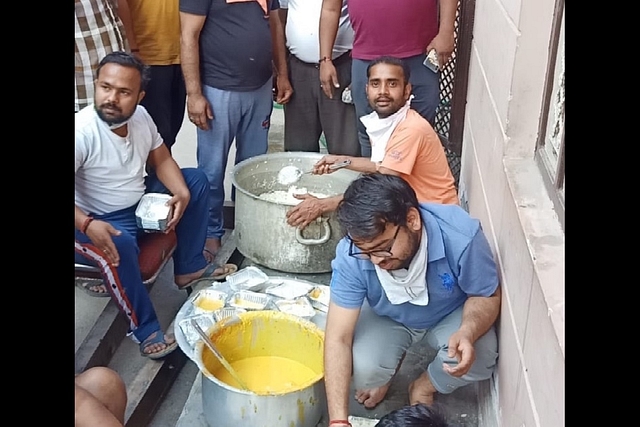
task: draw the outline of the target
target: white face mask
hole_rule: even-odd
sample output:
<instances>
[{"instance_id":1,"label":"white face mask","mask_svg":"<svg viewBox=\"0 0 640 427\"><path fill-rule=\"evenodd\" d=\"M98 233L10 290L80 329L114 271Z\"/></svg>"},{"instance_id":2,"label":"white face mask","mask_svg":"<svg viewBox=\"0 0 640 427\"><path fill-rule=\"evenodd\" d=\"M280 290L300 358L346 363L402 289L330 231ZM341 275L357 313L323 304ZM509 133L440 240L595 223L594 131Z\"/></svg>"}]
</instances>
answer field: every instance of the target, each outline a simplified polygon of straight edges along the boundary
<instances>
[{"instance_id":1,"label":"white face mask","mask_svg":"<svg viewBox=\"0 0 640 427\"><path fill-rule=\"evenodd\" d=\"M415 305L424 306L428 304L429 300L428 289L426 280L427 262L428 257L426 228L422 226L422 236L418 250L412 261L407 269L389 271L385 270L374 264L375 270L378 278L387 298L392 305L401 304L407 302Z\"/></svg>"},{"instance_id":2,"label":"white face mask","mask_svg":"<svg viewBox=\"0 0 640 427\"><path fill-rule=\"evenodd\" d=\"M110 130L114 130L119 128L125 125L129 122L130 118L123 122L115 124L108 125Z\"/></svg>"},{"instance_id":3,"label":"white face mask","mask_svg":"<svg viewBox=\"0 0 640 427\"><path fill-rule=\"evenodd\" d=\"M371 143L371 161L377 163L383 161L387 144L393 132L399 123L406 118L406 115L410 107L410 103L414 96L411 95L404 105L395 113L385 118L381 119L375 111L367 115L361 117L360 120L365 127Z\"/></svg>"}]
</instances>

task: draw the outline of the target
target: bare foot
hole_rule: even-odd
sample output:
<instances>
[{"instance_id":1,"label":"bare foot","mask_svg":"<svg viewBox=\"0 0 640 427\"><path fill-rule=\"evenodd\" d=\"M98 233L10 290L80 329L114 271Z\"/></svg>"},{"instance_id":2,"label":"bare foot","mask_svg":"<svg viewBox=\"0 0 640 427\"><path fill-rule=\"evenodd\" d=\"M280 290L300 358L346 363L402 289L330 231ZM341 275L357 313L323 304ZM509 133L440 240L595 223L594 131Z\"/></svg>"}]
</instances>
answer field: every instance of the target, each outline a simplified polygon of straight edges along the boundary
<instances>
[{"instance_id":1,"label":"bare foot","mask_svg":"<svg viewBox=\"0 0 640 427\"><path fill-rule=\"evenodd\" d=\"M433 404L434 396L437 391L435 387L432 384L428 376L427 372L423 372L420 376L410 384L409 391L410 405L421 403L429 406Z\"/></svg>"},{"instance_id":2,"label":"bare foot","mask_svg":"<svg viewBox=\"0 0 640 427\"><path fill-rule=\"evenodd\" d=\"M215 257L220 249L221 245L220 239L214 238L207 238L203 252L203 254L208 263L212 263L215 259Z\"/></svg>"},{"instance_id":3,"label":"bare foot","mask_svg":"<svg viewBox=\"0 0 640 427\"><path fill-rule=\"evenodd\" d=\"M207 267L204 268L193 273L181 275L176 275L174 276L174 280L176 284L179 288L181 288L195 280L201 277L205 271Z\"/></svg>"},{"instance_id":4,"label":"bare foot","mask_svg":"<svg viewBox=\"0 0 640 427\"><path fill-rule=\"evenodd\" d=\"M90 280L92 281L86 281L76 282L76 286L80 287L82 289L92 296L105 297L110 296L107 288L103 281L96 281Z\"/></svg>"},{"instance_id":5,"label":"bare foot","mask_svg":"<svg viewBox=\"0 0 640 427\"><path fill-rule=\"evenodd\" d=\"M108 291L106 287L103 283L93 284L89 284L87 283L86 285L82 285L84 286L91 291L99 294L108 293Z\"/></svg>"},{"instance_id":6,"label":"bare foot","mask_svg":"<svg viewBox=\"0 0 640 427\"><path fill-rule=\"evenodd\" d=\"M359 403L364 404L365 408L369 409L373 409L377 404L383 400L387 393L390 386L390 382L382 386L376 388L361 390L357 390L355 394L355 398Z\"/></svg>"}]
</instances>

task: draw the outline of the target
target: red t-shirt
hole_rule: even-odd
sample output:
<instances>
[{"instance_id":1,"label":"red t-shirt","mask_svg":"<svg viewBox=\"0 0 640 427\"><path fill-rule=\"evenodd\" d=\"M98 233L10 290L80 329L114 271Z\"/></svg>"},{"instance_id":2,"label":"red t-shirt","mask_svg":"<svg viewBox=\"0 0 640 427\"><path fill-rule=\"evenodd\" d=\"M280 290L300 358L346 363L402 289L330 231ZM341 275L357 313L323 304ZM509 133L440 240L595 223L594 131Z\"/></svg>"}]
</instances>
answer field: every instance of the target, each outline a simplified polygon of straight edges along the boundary
<instances>
[{"instance_id":1,"label":"red t-shirt","mask_svg":"<svg viewBox=\"0 0 640 427\"><path fill-rule=\"evenodd\" d=\"M383 55L388 55L400 58L405 58L421 54L426 52L426 47L437 34L438 30L438 11L437 0L348 0L348 10L354 33L354 40L352 54L353 59L371 60Z\"/></svg>"}]
</instances>

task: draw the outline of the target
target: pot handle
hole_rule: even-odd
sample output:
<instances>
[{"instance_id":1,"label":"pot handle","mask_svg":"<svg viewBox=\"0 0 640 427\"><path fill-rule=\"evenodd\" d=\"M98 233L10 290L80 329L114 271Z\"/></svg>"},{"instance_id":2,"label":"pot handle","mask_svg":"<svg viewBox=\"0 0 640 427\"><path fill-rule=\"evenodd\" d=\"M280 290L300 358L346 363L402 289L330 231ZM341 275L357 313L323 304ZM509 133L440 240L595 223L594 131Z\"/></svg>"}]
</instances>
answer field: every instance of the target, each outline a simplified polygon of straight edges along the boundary
<instances>
[{"instance_id":1,"label":"pot handle","mask_svg":"<svg viewBox=\"0 0 640 427\"><path fill-rule=\"evenodd\" d=\"M320 238L316 239L307 239L302 236L302 229L296 228L295 234L296 240L300 243L304 245L318 245L326 243L329 240L331 233L330 227L327 219L320 217L315 220L323 225L324 233Z\"/></svg>"}]
</instances>

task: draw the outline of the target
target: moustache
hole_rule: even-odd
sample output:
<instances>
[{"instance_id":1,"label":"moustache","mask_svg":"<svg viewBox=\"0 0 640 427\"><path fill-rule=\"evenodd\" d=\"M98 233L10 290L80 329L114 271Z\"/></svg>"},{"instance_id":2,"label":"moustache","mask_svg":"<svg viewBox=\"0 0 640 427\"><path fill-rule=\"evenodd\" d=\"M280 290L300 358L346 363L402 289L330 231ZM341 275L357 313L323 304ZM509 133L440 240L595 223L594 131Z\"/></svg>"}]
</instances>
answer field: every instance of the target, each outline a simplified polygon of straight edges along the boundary
<instances>
[{"instance_id":1,"label":"moustache","mask_svg":"<svg viewBox=\"0 0 640 427\"><path fill-rule=\"evenodd\" d=\"M392 100L392 99L384 97L378 97L380 98L376 98L375 102L391 102Z\"/></svg>"},{"instance_id":2,"label":"moustache","mask_svg":"<svg viewBox=\"0 0 640 427\"><path fill-rule=\"evenodd\" d=\"M121 112L121 109L114 104L109 103L105 103L100 106L101 109L111 109L116 111Z\"/></svg>"}]
</instances>

